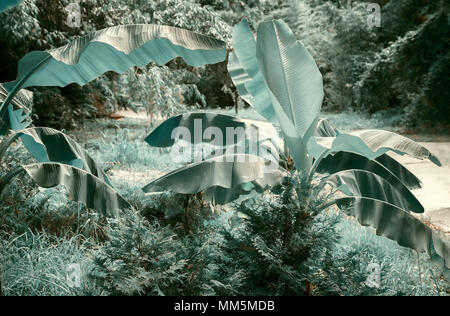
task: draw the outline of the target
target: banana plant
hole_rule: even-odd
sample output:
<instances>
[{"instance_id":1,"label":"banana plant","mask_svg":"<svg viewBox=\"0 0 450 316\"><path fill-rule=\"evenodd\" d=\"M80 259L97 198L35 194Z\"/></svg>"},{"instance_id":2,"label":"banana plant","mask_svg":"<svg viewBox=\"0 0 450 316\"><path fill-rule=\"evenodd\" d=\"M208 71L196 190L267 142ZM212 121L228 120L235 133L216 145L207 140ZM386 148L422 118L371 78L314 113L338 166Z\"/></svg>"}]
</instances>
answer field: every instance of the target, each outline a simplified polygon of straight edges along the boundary
<instances>
[{"instance_id":1,"label":"banana plant","mask_svg":"<svg viewBox=\"0 0 450 316\"><path fill-rule=\"evenodd\" d=\"M275 130L281 129L281 137L270 137L276 143L277 155L290 154L296 170L307 176L309 183L320 177L318 185L325 188L329 183L339 190L336 199L324 204L323 209L336 204L341 209L346 210L362 224L375 227L377 234L397 241L400 245L412 248L420 252L426 252L434 259L440 259L442 264L450 268L450 243L415 217L412 213L423 213L425 209L410 190L421 187L421 181L386 152L391 151L421 159L428 159L440 167L439 159L423 146L398 134L381 130L367 130L345 133L335 129L328 120L319 118L323 95L322 76L312 57L284 22L280 20L259 23L256 39L245 20L233 28L233 50L230 55L228 69L239 93L267 122L252 123L259 126L273 122ZM222 156L212 160L208 159L185 166L153 181L144 187L144 191L168 190L183 194L194 194L200 192L214 192L213 199L225 203L231 201L253 189L259 192L272 185L280 183L283 177L290 175L282 163L276 171L262 175L252 172L254 166L244 165L235 168L225 163ZM183 117L172 118L163 123L147 136L146 140L150 145L167 147L174 144L172 132L176 127L184 127L194 134L194 128L189 118L202 117L203 113L191 113ZM203 130L210 128L224 129L224 123L234 126L232 122L239 122L239 117L228 118L226 122L219 114L208 114L208 118L201 121ZM285 145L288 150L280 150ZM247 172L251 172L253 176L249 177ZM249 141L258 143L258 139ZM265 164L261 159L260 166Z\"/></svg>"},{"instance_id":2,"label":"banana plant","mask_svg":"<svg viewBox=\"0 0 450 316\"><path fill-rule=\"evenodd\" d=\"M5 83L4 86L9 94L0 106L0 116L4 122L11 122L15 119L12 114L11 102L19 91L23 88L34 86L54 86L63 87L71 83L83 85L95 79L107 71L122 73L133 66L143 67L152 61L159 65L163 65L176 57L180 57L188 64L195 67L221 62L226 59L226 46L223 41L186 30L174 27L160 25L140 24L136 25L128 25L116 26L93 32L85 36L76 39L64 46L46 51L32 51L19 60L17 77L14 81ZM8 124L15 130L23 128L22 126L16 127L12 124Z\"/></svg>"},{"instance_id":3,"label":"banana plant","mask_svg":"<svg viewBox=\"0 0 450 316\"><path fill-rule=\"evenodd\" d=\"M409 189L421 184L404 167L385 154L390 150L422 159L429 159L439 166L439 160L424 147L400 135L384 131L373 130L348 133L335 132L324 137L316 134L331 133L330 126L320 129L318 125L323 95L322 77L312 57L284 22L277 20L260 23L255 37L245 20L233 29L233 51L230 56L228 68L231 76L243 98L269 122L277 125L282 130L282 142L271 136L245 141L244 153L234 153L210 157L174 171L144 187L145 191L165 189L185 194L202 192L219 202L226 203L254 189L261 191L280 182L288 174L283 165L273 168L266 168L272 160L253 156L250 150L263 142L280 156L290 155L297 170L307 176L310 182L318 175L323 177L320 185L333 184L344 194L323 207L335 204L341 208L348 208L361 224L374 226L379 234L395 240L400 244L443 257L446 267L450 265L449 244L410 214L423 212L423 208ZM18 74L15 81L3 84L8 93L0 106L2 129L24 130L23 111L15 112L13 101L21 89L32 86L64 86L71 83L83 85L110 70L121 73L132 66L144 67L151 60L161 65L179 56L192 67L221 62L226 59L226 46L222 41L178 28L156 25L124 25L93 32L62 47L43 52L30 52L19 61ZM51 160L59 156L42 142L24 132L18 136L40 163L9 172L3 179L2 185L23 170L43 187L64 184L72 198L81 200L87 205L105 210L126 205L102 176L75 147L68 151L69 155L61 162ZM169 147L173 129L166 127L178 121L174 120L146 139L150 143L165 144L161 139L166 131ZM336 166L332 161L341 152L358 155L359 163L354 166L344 164ZM206 120L205 128L221 128L214 125L214 120ZM42 151L41 143L48 149ZM214 132L209 130L211 140ZM237 122L240 118L228 119ZM188 130L192 125L186 124Z\"/></svg>"},{"instance_id":4,"label":"banana plant","mask_svg":"<svg viewBox=\"0 0 450 316\"><path fill-rule=\"evenodd\" d=\"M48 188L61 185L65 187L71 199L81 202L87 207L96 209L107 215L116 215L119 209L131 207L129 203L113 188L108 178L104 172L81 146L67 135L54 129L42 127L33 127L13 133L0 143L0 162L5 155L8 148L15 140L20 139L27 150L38 162L27 165L22 165L11 170L0 178L0 194L8 183L16 176L23 173L28 174L36 184L44 188Z\"/></svg>"}]
</instances>

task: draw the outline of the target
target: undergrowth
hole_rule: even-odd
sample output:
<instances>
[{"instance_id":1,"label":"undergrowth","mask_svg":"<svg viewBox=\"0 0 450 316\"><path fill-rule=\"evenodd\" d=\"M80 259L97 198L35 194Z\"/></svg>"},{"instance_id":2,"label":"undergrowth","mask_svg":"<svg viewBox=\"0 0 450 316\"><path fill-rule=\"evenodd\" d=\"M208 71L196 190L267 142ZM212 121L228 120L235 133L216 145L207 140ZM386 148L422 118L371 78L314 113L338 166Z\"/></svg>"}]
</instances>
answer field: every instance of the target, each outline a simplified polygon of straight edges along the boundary
<instances>
[{"instance_id":1,"label":"undergrowth","mask_svg":"<svg viewBox=\"0 0 450 316\"><path fill-rule=\"evenodd\" d=\"M145 195L140 187L158 174L175 167L162 159L159 149L153 149L142 141L146 130L105 129L101 138L88 141L86 147L95 159L102 163L116 189L133 205L133 209L123 211L119 217L111 219L68 200L65 188L39 189L26 177L14 179L0 196L1 290L3 295L448 295L449 285L440 275L441 271L426 258L385 238L376 236L372 229L362 227L353 219L335 210L319 211L318 206L329 197L317 194L314 187L305 187L300 175L293 174L285 183L264 194L222 207L212 205L202 199L202 195L184 196L168 193ZM5 169L28 157L20 144L10 149L2 164ZM81 273L81 287L70 287L67 278L70 264L79 264ZM367 282L372 264L379 266L380 277L378 286Z\"/></svg>"}]
</instances>

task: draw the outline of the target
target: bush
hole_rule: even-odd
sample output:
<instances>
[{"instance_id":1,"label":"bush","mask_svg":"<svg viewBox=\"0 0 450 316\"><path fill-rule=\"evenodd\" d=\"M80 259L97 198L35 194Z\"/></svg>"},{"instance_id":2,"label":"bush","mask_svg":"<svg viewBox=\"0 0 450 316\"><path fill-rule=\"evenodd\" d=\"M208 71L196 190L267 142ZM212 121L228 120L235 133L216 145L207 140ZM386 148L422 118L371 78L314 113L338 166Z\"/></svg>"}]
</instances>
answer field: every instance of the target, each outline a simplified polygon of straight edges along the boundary
<instances>
[{"instance_id":1,"label":"bush","mask_svg":"<svg viewBox=\"0 0 450 316\"><path fill-rule=\"evenodd\" d=\"M223 231L226 242L222 249L233 259L228 263L231 269L242 276L242 286L239 290L240 295L312 295L314 286L319 285L322 278L320 270L331 258L330 254L334 248L339 236L336 225L339 221L338 213L329 213L325 214L319 211L319 205L324 202L324 197L316 196L315 188L305 187L303 179L297 174L290 178L280 187L275 189L277 195L252 199L243 202L237 210L244 223L232 229Z\"/></svg>"},{"instance_id":2,"label":"bush","mask_svg":"<svg viewBox=\"0 0 450 316\"><path fill-rule=\"evenodd\" d=\"M448 35L448 3L444 1L423 1L403 0L375 1L381 5L381 27L370 29L367 24L368 12L366 8L368 1L336 1L309 0L291 2L292 11L285 18L297 35L311 52L318 64L324 78L325 97L323 106L326 110L339 111L352 109L362 113L389 112L395 111L405 117L401 125L416 128L429 127L432 121L438 122L436 130L446 132L448 123L446 111L443 107L445 96L439 86L445 83L445 79L441 77L442 84L432 80L438 70L446 67L446 46ZM429 102L424 97L426 89L428 95L434 90L434 100Z\"/></svg>"}]
</instances>

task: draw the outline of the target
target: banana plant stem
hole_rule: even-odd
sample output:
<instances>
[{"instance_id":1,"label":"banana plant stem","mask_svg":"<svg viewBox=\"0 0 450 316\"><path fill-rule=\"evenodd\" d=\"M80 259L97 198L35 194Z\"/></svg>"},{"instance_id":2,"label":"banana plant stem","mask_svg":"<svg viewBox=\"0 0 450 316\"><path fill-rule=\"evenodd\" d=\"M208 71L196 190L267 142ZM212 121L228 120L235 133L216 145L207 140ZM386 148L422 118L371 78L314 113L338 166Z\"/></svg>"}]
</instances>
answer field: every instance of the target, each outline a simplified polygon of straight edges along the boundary
<instances>
[{"instance_id":1,"label":"banana plant stem","mask_svg":"<svg viewBox=\"0 0 450 316\"><path fill-rule=\"evenodd\" d=\"M25 169L21 166L12 170L5 175L5 176L0 178L0 194L2 193L5 187L10 181L13 178L17 175L25 171Z\"/></svg>"}]
</instances>

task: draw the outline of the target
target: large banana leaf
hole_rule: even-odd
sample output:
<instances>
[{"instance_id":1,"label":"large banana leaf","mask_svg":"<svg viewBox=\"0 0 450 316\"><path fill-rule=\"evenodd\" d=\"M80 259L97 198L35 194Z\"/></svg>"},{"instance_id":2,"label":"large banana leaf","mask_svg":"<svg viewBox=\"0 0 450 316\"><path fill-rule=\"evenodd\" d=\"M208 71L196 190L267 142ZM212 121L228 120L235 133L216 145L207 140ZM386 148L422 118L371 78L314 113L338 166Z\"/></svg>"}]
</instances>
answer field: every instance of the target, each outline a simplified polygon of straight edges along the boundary
<instances>
[{"instance_id":1,"label":"large banana leaf","mask_svg":"<svg viewBox=\"0 0 450 316\"><path fill-rule=\"evenodd\" d=\"M23 129L27 127L31 124L31 120L29 116L31 112L33 103L33 92L23 89L17 93L11 101L11 103L8 107L8 111L1 118L2 122L0 124L0 135L5 135L11 127L16 130ZM3 84L0 84L0 106L6 99L8 95L8 91L3 87Z\"/></svg>"},{"instance_id":2,"label":"large banana leaf","mask_svg":"<svg viewBox=\"0 0 450 316\"><path fill-rule=\"evenodd\" d=\"M7 137L0 145L0 160L1 160L9 145L19 137L27 149L39 162L57 162L71 165L84 170L92 174L111 186L109 179L104 172L81 146L68 136L52 128L40 127L34 127L19 131Z\"/></svg>"},{"instance_id":3,"label":"large banana leaf","mask_svg":"<svg viewBox=\"0 0 450 316\"><path fill-rule=\"evenodd\" d=\"M384 236L396 241L400 245L414 249L419 252L426 252L439 263L439 256L444 260L443 265L450 269L450 240L446 237L434 232L427 226L417 218L404 210L408 208L400 207L406 201L400 201L394 188L377 175L359 170L347 170L333 175L328 179L337 186L340 191L346 196L339 197L334 201L340 209L349 209L351 215L355 217L362 225L375 227L377 235Z\"/></svg>"},{"instance_id":4,"label":"large banana leaf","mask_svg":"<svg viewBox=\"0 0 450 316\"><path fill-rule=\"evenodd\" d=\"M16 6L22 2L24 1L22 0L1 0L0 3L0 12L2 12L10 9L11 8Z\"/></svg>"},{"instance_id":5,"label":"large banana leaf","mask_svg":"<svg viewBox=\"0 0 450 316\"><path fill-rule=\"evenodd\" d=\"M307 156L306 145L310 137L314 135L323 97L323 88L322 77L313 59L306 49L296 39L289 27L281 20L262 22L258 27L257 34L257 59L264 79L268 88L276 115L285 136L291 155L298 170L309 170L311 159Z\"/></svg>"},{"instance_id":6,"label":"large banana leaf","mask_svg":"<svg viewBox=\"0 0 450 316\"><path fill-rule=\"evenodd\" d=\"M172 132L177 128L186 128L189 132L191 136L190 143L198 143L202 142L207 143L216 142L227 146L226 134L228 129L233 130L237 128L242 128L247 134L251 131L257 131L257 138L251 140L256 141L270 140L277 149L283 148L283 141L278 135L277 131L272 124L266 122L241 118L233 116L215 113L201 112L193 112L175 116L168 119L155 128L144 140L150 145L157 147L168 147L173 145L176 141L172 137ZM203 139L204 131L211 127L218 128L223 138L217 139L212 137ZM197 134L197 139L193 136ZM198 130L195 129L196 125Z\"/></svg>"},{"instance_id":7,"label":"large banana leaf","mask_svg":"<svg viewBox=\"0 0 450 316\"><path fill-rule=\"evenodd\" d=\"M395 159L386 154L382 154L374 160L381 164L405 184L410 190L420 188L422 187L421 181L412 173ZM328 119L320 119L318 123L316 132L316 136L323 137L336 137L340 132L330 123ZM378 175L383 176L382 173ZM352 157L346 157L349 159Z\"/></svg>"},{"instance_id":8,"label":"large banana leaf","mask_svg":"<svg viewBox=\"0 0 450 316\"><path fill-rule=\"evenodd\" d=\"M406 211L412 211L416 213L424 213L424 208L420 203L412 194L408 195L404 195L406 187L400 187L400 190L395 187L383 178L373 172L362 170L351 169L337 172L324 179L328 182L334 183L344 194L351 196L369 198L386 202Z\"/></svg>"},{"instance_id":9,"label":"large banana leaf","mask_svg":"<svg viewBox=\"0 0 450 316\"><path fill-rule=\"evenodd\" d=\"M363 156L354 153L346 152L338 152L338 153L330 155L320 161L316 172L334 174L346 170L361 170L370 172L381 177L396 189L402 195L404 199L408 200L411 204L416 206L418 210L424 211L420 203L404 183L390 171L377 161L368 159ZM374 185L367 184L372 190ZM371 176L364 176L369 178Z\"/></svg>"},{"instance_id":10,"label":"large banana leaf","mask_svg":"<svg viewBox=\"0 0 450 316\"><path fill-rule=\"evenodd\" d=\"M384 154L374 159L381 164L399 178L410 190L417 189L422 187L422 182L410 171L396 160L387 154Z\"/></svg>"},{"instance_id":11,"label":"large banana leaf","mask_svg":"<svg viewBox=\"0 0 450 316\"><path fill-rule=\"evenodd\" d=\"M443 265L450 270L450 240L443 236L440 236L418 219L394 205L379 200L361 197L343 197L335 201L339 208L345 208L349 209L351 215L355 217L362 225L370 226L376 229L376 234L396 241L399 245L413 249L419 252L426 252L434 259L439 255L444 261Z\"/></svg>"},{"instance_id":12,"label":"large banana leaf","mask_svg":"<svg viewBox=\"0 0 450 316\"><path fill-rule=\"evenodd\" d=\"M322 76L314 60L306 49L301 43L296 40L295 36L289 28L286 23L280 20L262 22L258 27L257 34L257 58L262 74L267 86L279 103L288 117L295 126L300 136L307 141L307 132L313 124L316 124L324 95L323 90ZM285 123L280 121L281 126Z\"/></svg>"},{"instance_id":13,"label":"large banana leaf","mask_svg":"<svg viewBox=\"0 0 450 316\"><path fill-rule=\"evenodd\" d=\"M266 162L262 158L255 156L238 154L234 155L217 157L200 162L194 163L171 172L151 182L142 189L145 192L166 191L165 190L183 194L193 194L205 191L215 187L220 187L226 189L221 192L229 195L229 190L235 190L236 187L255 181L258 181L254 183L260 187L273 185L281 181L283 174L279 169L272 172L267 172L264 168ZM217 200L228 200L228 197L222 197L215 195ZM250 190L243 187L244 191L248 192Z\"/></svg>"},{"instance_id":14,"label":"large banana leaf","mask_svg":"<svg viewBox=\"0 0 450 316\"><path fill-rule=\"evenodd\" d=\"M234 49L230 57L228 65L228 70L232 79L236 86L240 95L245 101L253 106L255 110L270 122L275 123L277 122L276 116L272 104L267 88L259 68L258 62L256 58L256 42L253 34L248 25L248 21L244 19L233 28L233 34L232 41Z\"/></svg>"},{"instance_id":15,"label":"large banana leaf","mask_svg":"<svg viewBox=\"0 0 450 316\"><path fill-rule=\"evenodd\" d=\"M382 130L361 130L352 132L351 134L360 138L374 153L381 149L388 148L400 154L405 154L418 159L428 159L437 165L441 166L439 159L423 146L416 142L408 138L393 132Z\"/></svg>"},{"instance_id":16,"label":"large banana leaf","mask_svg":"<svg viewBox=\"0 0 450 316\"><path fill-rule=\"evenodd\" d=\"M71 83L77 83L82 86L107 71L113 71L121 73L133 66L143 67L151 61L155 62L159 65L164 64L178 56L191 66L201 66L220 62L226 59L225 42L182 29L168 26L140 24L142 25L130 25L116 26L93 32L84 37L79 38L62 47L46 51L33 51L26 55L19 61L17 77L15 81L6 83L5 88L10 91L12 96L21 88L32 86L65 86ZM2 117L10 100L6 99L0 111Z\"/></svg>"},{"instance_id":17,"label":"large banana leaf","mask_svg":"<svg viewBox=\"0 0 450 316\"><path fill-rule=\"evenodd\" d=\"M46 51L35 51L25 55L19 62L17 80L4 85L9 92L20 80L25 80L21 84L22 88L33 86L65 86L72 82L82 85L96 78L105 72L110 70L121 73L133 66L145 67L151 60L161 66L179 55L187 63L192 66L201 66L220 62L226 59L225 42L183 29L169 26L144 24L116 26L93 32L84 37L78 38L64 46Z\"/></svg>"},{"instance_id":18,"label":"large banana leaf","mask_svg":"<svg viewBox=\"0 0 450 316\"><path fill-rule=\"evenodd\" d=\"M98 210L108 215L115 215L117 210L130 207L130 204L118 193L110 186L95 176L83 170L69 165L57 163L34 163L23 167L30 177L40 186L46 188L50 188L59 185L63 185L67 190L70 198L76 201L82 202L86 207Z\"/></svg>"},{"instance_id":19,"label":"large banana leaf","mask_svg":"<svg viewBox=\"0 0 450 316\"><path fill-rule=\"evenodd\" d=\"M323 151L333 152L346 151L360 154L372 160L377 158L390 150L402 155L405 154L418 159L428 159L437 165L441 166L439 159L423 146L416 142L408 138L395 133L383 130L362 130L348 133L340 133L335 137L316 137L308 143L308 149L315 158L319 157Z\"/></svg>"}]
</instances>

